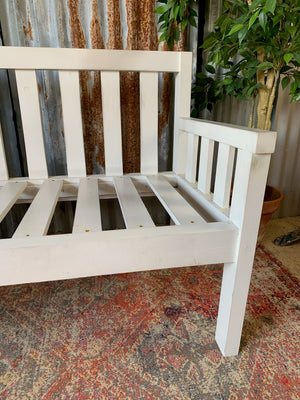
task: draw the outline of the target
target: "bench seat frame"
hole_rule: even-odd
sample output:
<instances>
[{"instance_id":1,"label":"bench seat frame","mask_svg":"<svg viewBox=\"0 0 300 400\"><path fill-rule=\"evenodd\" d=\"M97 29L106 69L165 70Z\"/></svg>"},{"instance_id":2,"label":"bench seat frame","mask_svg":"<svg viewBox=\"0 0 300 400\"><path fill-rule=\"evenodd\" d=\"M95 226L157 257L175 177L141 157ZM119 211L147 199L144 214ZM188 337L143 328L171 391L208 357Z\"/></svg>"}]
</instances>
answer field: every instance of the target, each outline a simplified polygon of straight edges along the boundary
<instances>
[{"instance_id":1,"label":"bench seat frame","mask_svg":"<svg viewBox=\"0 0 300 400\"><path fill-rule=\"evenodd\" d=\"M216 333L216 340L224 356L232 356L238 353L267 175L271 154L275 148L276 134L190 118L191 76L191 53L102 50L24 48L2 47L0 51L0 68L15 69L23 127L29 178L12 178L8 176L4 146L0 126L0 222L15 203L32 203L11 239L0 239L0 285L6 285L156 269L219 263L224 263L223 276ZM59 74L64 125L68 176L48 177L35 72L38 68L59 70ZM106 175L86 175L80 103L79 70L101 70L101 75ZM141 174L123 175L119 71L140 71L141 166ZM158 72L175 72L174 130L173 147L173 171L158 174ZM57 201L77 200L77 204L72 234L46 236ZM101 231L99 198L118 198L127 229ZM155 226L142 201L143 195L155 195L171 217L173 224L169 226ZM213 194L211 189L215 141L218 145L217 161Z\"/></svg>"}]
</instances>

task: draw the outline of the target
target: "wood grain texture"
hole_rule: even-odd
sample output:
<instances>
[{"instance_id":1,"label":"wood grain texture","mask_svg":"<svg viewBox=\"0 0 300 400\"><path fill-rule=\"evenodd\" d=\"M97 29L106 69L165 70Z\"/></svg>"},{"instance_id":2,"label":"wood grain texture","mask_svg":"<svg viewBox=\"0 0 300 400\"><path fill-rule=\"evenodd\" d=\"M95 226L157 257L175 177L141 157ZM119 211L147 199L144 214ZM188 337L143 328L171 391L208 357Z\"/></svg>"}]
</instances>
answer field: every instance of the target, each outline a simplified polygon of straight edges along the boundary
<instances>
[{"instance_id":1,"label":"wood grain texture","mask_svg":"<svg viewBox=\"0 0 300 400\"><path fill-rule=\"evenodd\" d=\"M147 179L152 189L176 225L205 224L205 221L189 204L163 176L158 175L156 176L148 176Z\"/></svg>"},{"instance_id":2,"label":"wood grain texture","mask_svg":"<svg viewBox=\"0 0 300 400\"><path fill-rule=\"evenodd\" d=\"M54 180L45 180L26 213L21 222L14 233L13 238L21 238L33 236L39 236L46 235L55 209L56 203L60 193L63 184L63 180Z\"/></svg>"},{"instance_id":3,"label":"wood grain texture","mask_svg":"<svg viewBox=\"0 0 300 400\"><path fill-rule=\"evenodd\" d=\"M115 185L116 191L122 212L125 224L127 229L141 228L150 227L154 227L155 225L150 216L145 206L130 177L117 177L113 180Z\"/></svg>"},{"instance_id":4,"label":"wood grain texture","mask_svg":"<svg viewBox=\"0 0 300 400\"><path fill-rule=\"evenodd\" d=\"M105 159L105 170L107 176L123 175L122 150L121 116L120 105L120 81L119 72L108 72L106 71L101 73L102 102L103 116L104 137Z\"/></svg>"},{"instance_id":5,"label":"wood grain texture","mask_svg":"<svg viewBox=\"0 0 300 400\"><path fill-rule=\"evenodd\" d=\"M20 195L25 189L27 185L27 182L7 182L0 190L0 223L19 197Z\"/></svg>"},{"instance_id":6,"label":"wood grain texture","mask_svg":"<svg viewBox=\"0 0 300 400\"><path fill-rule=\"evenodd\" d=\"M140 130L141 138L141 174L156 174L158 171L158 73L142 72L140 74L140 122L141 132Z\"/></svg>"},{"instance_id":7,"label":"wood grain texture","mask_svg":"<svg viewBox=\"0 0 300 400\"><path fill-rule=\"evenodd\" d=\"M100 204L99 199L98 178L82 178L80 181L77 200L74 220L72 233L79 233L99 231L101 230L101 225Z\"/></svg>"},{"instance_id":8,"label":"wood grain texture","mask_svg":"<svg viewBox=\"0 0 300 400\"><path fill-rule=\"evenodd\" d=\"M64 135L66 148L67 168L69 177L83 177L86 175L86 171L84 147L83 136L81 110L80 98L79 75L78 71L60 71L59 74L61 94L64 131Z\"/></svg>"},{"instance_id":9,"label":"wood grain texture","mask_svg":"<svg viewBox=\"0 0 300 400\"><path fill-rule=\"evenodd\" d=\"M42 125L39 100L38 90L35 71L33 70L15 70L21 114L24 137L29 177L35 179L48 177L47 165L46 161Z\"/></svg>"}]
</instances>

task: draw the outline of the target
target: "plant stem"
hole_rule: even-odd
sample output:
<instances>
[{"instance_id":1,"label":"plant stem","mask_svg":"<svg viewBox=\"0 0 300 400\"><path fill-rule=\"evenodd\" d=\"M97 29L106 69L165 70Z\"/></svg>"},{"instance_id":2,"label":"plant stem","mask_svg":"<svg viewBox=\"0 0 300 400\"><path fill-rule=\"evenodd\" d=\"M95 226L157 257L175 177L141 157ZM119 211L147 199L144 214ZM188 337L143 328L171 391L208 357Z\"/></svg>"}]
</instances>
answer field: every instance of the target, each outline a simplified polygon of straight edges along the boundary
<instances>
[{"instance_id":1,"label":"plant stem","mask_svg":"<svg viewBox=\"0 0 300 400\"><path fill-rule=\"evenodd\" d=\"M251 128L253 127L253 119L254 115L255 103L255 97L253 96L251 96L251 109L249 119L248 127Z\"/></svg>"},{"instance_id":2,"label":"plant stem","mask_svg":"<svg viewBox=\"0 0 300 400\"><path fill-rule=\"evenodd\" d=\"M271 118L273 107L276 91L278 82L280 75L279 71L274 71L275 78L273 82L271 94L270 94L267 108L267 112L264 129L266 130L270 130L271 128Z\"/></svg>"}]
</instances>

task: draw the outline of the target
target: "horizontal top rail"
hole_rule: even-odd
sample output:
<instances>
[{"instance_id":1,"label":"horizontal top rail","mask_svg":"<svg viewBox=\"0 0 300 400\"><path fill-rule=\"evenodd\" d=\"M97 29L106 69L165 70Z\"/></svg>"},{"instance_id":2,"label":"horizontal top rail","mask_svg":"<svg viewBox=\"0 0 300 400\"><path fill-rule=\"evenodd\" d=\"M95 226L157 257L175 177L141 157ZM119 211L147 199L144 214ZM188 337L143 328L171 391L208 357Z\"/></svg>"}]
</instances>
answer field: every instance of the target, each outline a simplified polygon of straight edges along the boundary
<instances>
[{"instance_id":1,"label":"horizontal top rail","mask_svg":"<svg viewBox=\"0 0 300 400\"><path fill-rule=\"evenodd\" d=\"M203 137L241 149L246 150L252 153L261 154L269 154L275 152L276 132L257 130L249 128L222 123L196 119L192 118L180 118L179 123L179 130Z\"/></svg>"},{"instance_id":2,"label":"horizontal top rail","mask_svg":"<svg viewBox=\"0 0 300 400\"><path fill-rule=\"evenodd\" d=\"M103 70L126 71L146 71L169 72L179 72L180 68L181 52L145 51L90 49L56 48L1 46L0 49L0 68L5 69L36 69L45 70L49 69L60 70Z\"/></svg>"}]
</instances>

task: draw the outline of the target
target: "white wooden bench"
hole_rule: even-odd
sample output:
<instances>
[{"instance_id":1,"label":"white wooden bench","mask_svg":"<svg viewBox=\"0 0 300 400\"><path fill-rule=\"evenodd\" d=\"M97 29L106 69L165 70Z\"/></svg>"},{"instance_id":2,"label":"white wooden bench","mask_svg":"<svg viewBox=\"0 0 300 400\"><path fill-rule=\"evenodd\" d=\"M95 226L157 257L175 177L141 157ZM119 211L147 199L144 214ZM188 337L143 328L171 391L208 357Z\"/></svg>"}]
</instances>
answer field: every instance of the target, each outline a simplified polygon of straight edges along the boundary
<instances>
[{"instance_id":1,"label":"white wooden bench","mask_svg":"<svg viewBox=\"0 0 300 400\"><path fill-rule=\"evenodd\" d=\"M191 78L191 53L134 51L0 47L0 68L15 70L25 143L29 178L14 178L8 176L3 140L0 129L0 222L15 203L27 201L31 204L12 237L0 240L0 285L7 285L165 268L220 263L224 263L223 277L216 333L216 340L223 354L229 357L238 353L259 223L270 157L274 149L276 137L275 132L264 132L190 118ZM36 76L37 70L59 70L68 175L48 177ZM101 75L105 160L106 175L87 176L86 171L80 101L79 70L101 70ZM140 173L123 176L122 155L119 71L140 71L140 108L141 154ZM173 171L158 174L158 71L176 73L175 82ZM46 235L57 201L77 200L72 234ZM99 201L100 196L118 198L127 229L102 231ZM149 190L155 194L174 222L168 226L155 226L141 198L141 192ZM218 141L218 152L213 193L211 193L214 146ZM231 202L230 202L233 170L234 176Z\"/></svg>"}]
</instances>

